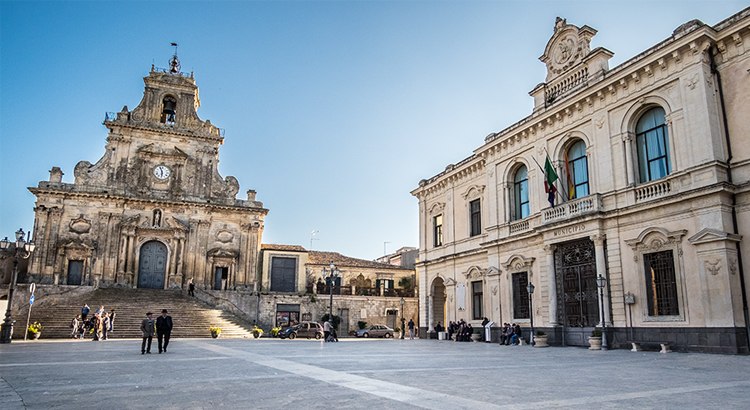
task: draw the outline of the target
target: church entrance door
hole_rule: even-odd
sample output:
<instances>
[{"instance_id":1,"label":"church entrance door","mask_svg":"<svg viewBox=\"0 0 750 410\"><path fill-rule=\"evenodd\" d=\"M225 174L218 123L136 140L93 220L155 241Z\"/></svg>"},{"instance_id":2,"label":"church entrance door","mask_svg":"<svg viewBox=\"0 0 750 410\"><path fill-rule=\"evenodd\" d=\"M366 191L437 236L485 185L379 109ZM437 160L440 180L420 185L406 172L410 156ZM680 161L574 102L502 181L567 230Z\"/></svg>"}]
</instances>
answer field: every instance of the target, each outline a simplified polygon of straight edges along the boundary
<instances>
[{"instance_id":1,"label":"church entrance door","mask_svg":"<svg viewBox=\"0 0 750 410\"><path fill-rule=\"evenodd\" d=\"M69 260L68 265L67 285L81 285L82 280L83 266L83 260Z\"/></svg>"},{"instance_id":2,"label":"church entrance door","mask_svg":"<svg viewBox=\"0 0 750 410\"><path fill-rule=\"evenodd\" d=\"M138 288L144 288L163 289L165 281L168 251L165 245L158 241L151 241L144 244L141 248L139 261L138 278Z\"/></svg>"},{"instance_id":3,"label":"church entrance door","mask_svg":"<svg viewBox=\"0 0 750 410\"><path fill-rule=\"evenodd\" d=\"M599 311L596 264L594 243L589 238L559 245L555 253L558 294L558 312L562 312L562 322L564 326L565 344L571 346L588 346L588 338L598 322Z\"/></svg>"},{"instance_id":4,"label":"church entrance door","mask_svg":"<svg viewBox=\"0 0 750 410\"><path fill-rule=\"evenodd\" d=\"M215 267L215 279L214 290L226 290L226 284L228 277L228 267Z\"/></svg>"}]
</instances>

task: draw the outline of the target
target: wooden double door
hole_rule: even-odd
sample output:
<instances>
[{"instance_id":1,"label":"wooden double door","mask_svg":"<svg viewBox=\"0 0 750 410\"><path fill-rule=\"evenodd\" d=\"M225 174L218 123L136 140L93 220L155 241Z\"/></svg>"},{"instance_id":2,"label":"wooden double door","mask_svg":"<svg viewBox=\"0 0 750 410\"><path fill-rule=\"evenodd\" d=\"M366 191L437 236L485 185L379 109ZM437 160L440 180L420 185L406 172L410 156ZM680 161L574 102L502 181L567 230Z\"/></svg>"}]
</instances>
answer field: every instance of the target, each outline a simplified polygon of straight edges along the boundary
<instances>
[{"instance_id":1,"label":"wooden double door","mask_svg":"<svg viewBox=\"0 0 750 410\"><path fill-rule=\"evenodd\" d=\"M164 289L168 253L166 245L158 241L151 241L146 243L141 247L139 260L138 277L138 288L143 288Z\"/></svg>"}]
</instances>

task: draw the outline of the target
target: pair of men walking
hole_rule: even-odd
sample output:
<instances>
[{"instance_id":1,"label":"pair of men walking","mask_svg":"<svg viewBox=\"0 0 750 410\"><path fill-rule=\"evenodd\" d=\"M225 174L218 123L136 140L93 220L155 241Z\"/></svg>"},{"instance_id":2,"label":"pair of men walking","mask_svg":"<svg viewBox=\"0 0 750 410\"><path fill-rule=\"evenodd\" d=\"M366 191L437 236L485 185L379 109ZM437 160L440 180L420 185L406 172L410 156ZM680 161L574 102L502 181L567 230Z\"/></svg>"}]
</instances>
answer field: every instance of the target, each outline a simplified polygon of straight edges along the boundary
<instances>
[{"instance_id":1,"label":"pair of men walking","mask_svg":"<svg viewBox=\"0 0 750 410\"><path fill-rule=\"evenodd\" d=\"M158 337L158 345L159 353L165 352L166 354L173 326L172 317L167 315L167 310L163 309L161 315L154 322L151 311L147 313L147 319L143 320L140 328L143 334L142 346L141 350L142 354L150 353L152 339L155 332Z\"/></svg>"}]
</instances>

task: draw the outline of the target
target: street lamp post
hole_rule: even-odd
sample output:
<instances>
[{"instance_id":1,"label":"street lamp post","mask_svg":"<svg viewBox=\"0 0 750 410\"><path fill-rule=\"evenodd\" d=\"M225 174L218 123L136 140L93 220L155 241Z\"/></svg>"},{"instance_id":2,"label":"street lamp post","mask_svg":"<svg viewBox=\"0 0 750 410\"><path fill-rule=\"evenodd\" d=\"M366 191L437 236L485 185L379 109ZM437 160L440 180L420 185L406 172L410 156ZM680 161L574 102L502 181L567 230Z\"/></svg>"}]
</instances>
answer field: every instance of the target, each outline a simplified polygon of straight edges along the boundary
<instances>
[{"instance_id":1,"label":"street lamp post","mask_svg":"<svg viewBox=\"0 0 750 410\"><path fill-rule=\"evenodd\" d=\"M405 321L404 318L404 312L405 300L403 297L400 299L401 311L401 318L402 330L401 334L400 339L404 339L405 331L405 329L403 329Z\"/></svg>"},{"instance_id":2,"label":"street lamp post","mask_svg":"<svg viewBox=\"0 0 750 410\"><path fill-rule=\"evenodd\" d=\"M529 298L530 320L531 331L530 338L530 344L532 347L535 345L534 336L534 329L533 318L534 314L533 307L533 300L534 286L530 281L527 286L527 290Z\"/></svg>"},{"instance_id":3,"label":"street lamp post","mask_svg":"<svg viewBox=\"0 0 750 410\"><path fill-rule=\"evenodd\" d=\"M333 299L333 287L336 279L339 275L339 270L335 266L332 261L330 264L330 271L326 271L325 266L322 271L323 277L327 277L329 284L330 297L329 314L329 320L331 321L331 325L333 325L332 305Z\"/></svg>"},{"instance_id":4,"label":"street lamp post","mask_svg":"<svg viewBox=\"0 0 750 410\"><path fill-rule=\"evenodd\" d=\"M601 313L602 339L602 345L601 349L606 351L608 348L606 330L606 320L604 308L604 301L603 292L606 285L606 280L600 273L597 278L597 285L599 289L599 294Z\"/></svg>"},{"instance_id":5,"label":"street lamp post","mask_svg":"<svg viewBox=\"0 0 750 410\"><path fill-rule=\"evenodd\" d=\"M24 242L24 233L23 229L19 229L15 234L16 239L15 243L9 241L7 237L0 242L0 248L3 254L14 257L13 272L9 289L6 314L0 330L0 343L11 343L12 335L12 326L13 322L11 318L12 300L18 273L18 266L19 257L27 259L35 249L35 245L30 241L30 234L28 240Z\"/></svg>"}]
</instances>

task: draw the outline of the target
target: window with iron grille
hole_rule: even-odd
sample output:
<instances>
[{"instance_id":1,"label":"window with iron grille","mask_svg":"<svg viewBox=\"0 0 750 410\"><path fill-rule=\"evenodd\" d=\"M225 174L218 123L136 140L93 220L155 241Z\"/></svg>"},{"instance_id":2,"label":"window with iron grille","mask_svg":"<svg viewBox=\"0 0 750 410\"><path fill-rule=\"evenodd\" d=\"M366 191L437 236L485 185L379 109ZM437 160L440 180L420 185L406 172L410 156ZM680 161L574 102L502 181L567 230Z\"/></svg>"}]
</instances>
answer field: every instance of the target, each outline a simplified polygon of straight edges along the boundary
<instances>
[{"instance_id":1,"label":"window with iron grille","mask_svg":"<svg viewBox=\"0 0 750 410\"><path fill-rule=\"evenodd\" d=\"M472 287L472 303L473 319L483 319L483 285L482 281L476 281L471 283Z\"/></svg>"},{"instance_id":2,"label":"window with iron grille","mask_svg":"<svg viewBox=\"0 0 750 410\"><path fill-rule=\"evenodd\" d=\"M480 199L476 199L469 203L470 207L471 231L469 236L475 236L481 234L481 210Z\"/></svg>"},{"instance_id":3,"label":"window with iron grille","mask_svg":"<svg viewBox=\"0 0 750 410\"><path fill-rule=\"evenodd\" d=\"M679 315L679 308L677 294L677 287L673 253L673 249L664 251L653 253L643 255L646 279L646 291L649 316L674 316Z\"/></svg>"},{"instance_id":4,"label":"window with iron grille","mask_svg":"<svg viewBox=\"0 0 750 410\"><path fill-rule=\"evenodd\" d=\"M513 315L514 319L530 319L529 300L527 288L528 282L528 272L521 272L512 274L513 290Z\"/></svg>"},{"instance_id":5,"label":"window with iron grille","mask_svg":"<svg viewBox=\"0 0 750 410\"><path fill-rule=\"evenodd\" d=\"M442 246L443 242L442 223L442 215L438 215L433 218L434 247Z\"/></svg>"}]
</instances>

